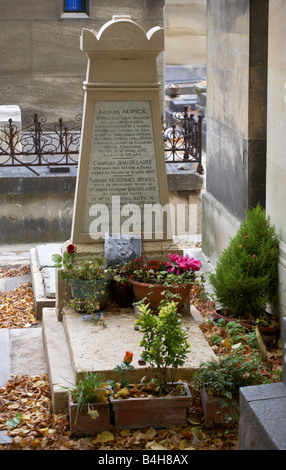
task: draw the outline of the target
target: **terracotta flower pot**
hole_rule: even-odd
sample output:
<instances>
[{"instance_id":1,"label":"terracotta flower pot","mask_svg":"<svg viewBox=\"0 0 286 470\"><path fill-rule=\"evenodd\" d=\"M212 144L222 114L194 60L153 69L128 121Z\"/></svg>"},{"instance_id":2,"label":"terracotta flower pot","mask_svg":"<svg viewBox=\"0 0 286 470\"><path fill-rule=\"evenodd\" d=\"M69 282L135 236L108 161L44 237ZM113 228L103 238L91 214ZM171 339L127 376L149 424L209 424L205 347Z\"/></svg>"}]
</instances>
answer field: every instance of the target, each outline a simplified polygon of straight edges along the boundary
<instances>
[{"instance_id":1,"label":"terracotta flower pot","mask_svg":"<svg viewBox=\"0 0 286 470\"><path fill-rule=\"evenodd\" d=\"M168 291L174 294L178 294L181 298L178 305L178 309L182 307L187 299L190 292L190 285L185 284L169 287L159 284L151 284L143 283L132 280L129 280L133 287L133 292L138 302L146 297L147 297L151 309L157 309L161 300L165 299L164 291Z\"/></svg>"},{"instance_id":2,"label":"terracotta flower pot","mask_svg":"<svg viewBox=\"0 0 286 470\"><path fill-rule=\"evenodd\" d=\"M227 427L233 427L236 423L236 419L238 416L238 400L233 399L228 406L222 408L222 401L226 399L218 397L209 397L207 390L204 386L201 390L201 402L204 416L205 420L205 424L207 428L220 427L218 426ZM233 420L228 420L230 416Z\"/></svg>"},{"instance_id":3,"label":"terracotta flower pot","mask_svg":"<svg viewBox=\"0 0 286 470\"><path fill-rule=\"evenodd\" d=\"M83 406L79 410L79 405L73 402L71 397L69 394L68 399L68 407L69 419L70 431L72 435L94 435L110 428L110 405L109 401L93 404L89 406L92 411L98 412L98 416L93 418L92 414L88 414L88 405Z\"/></svg>"},{"instance_id":4,"label":"terracotta flower pot","mask_svg":"<svg viewBox=\"0 0 286 470\"><path fill-rule=\"evenodd\" d=\"M110 285L110 292L112 300L116 302L116 304L123 308L127 308L132 306L133 300L133 289L131 285L130 284L126 285L120 283L115 280L111 280Z\"/></svg>"},{"instance_id":5,"label":"terracotta flower pot","mask_svg":"<svg viewBox=\"0 0 286 470\"><path fill-rule=\"evenodd\" d=\"M187 423L187 413L191 398L191 394L187 383L183 383L186 394L185 396L138 398L116 399L110 396L110 400L115 426L119 428L130 429L142 428L151 426L159 428L168 425L172 425L185 426Z\"/></svg>"}]
</instances>

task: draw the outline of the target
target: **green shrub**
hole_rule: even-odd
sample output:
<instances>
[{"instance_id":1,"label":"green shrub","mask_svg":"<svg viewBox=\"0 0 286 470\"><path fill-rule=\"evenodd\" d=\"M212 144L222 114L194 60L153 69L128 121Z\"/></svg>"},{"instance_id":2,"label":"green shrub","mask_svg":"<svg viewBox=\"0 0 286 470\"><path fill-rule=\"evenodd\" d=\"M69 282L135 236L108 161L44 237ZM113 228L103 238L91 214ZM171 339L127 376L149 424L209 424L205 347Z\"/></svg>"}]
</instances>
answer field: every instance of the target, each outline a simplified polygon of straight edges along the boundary
<instances>
[{"instance_id":1,"label":"green shrub","mask_svg":"<svg viewBox=\"0 0 286 470\"><path fill-rule=\"evenodd\" d=\"M210 275L210 281L213 287L215 296L221 307L227 311L229 316L241 318L246 316L257 318L264 314L267 304L275 299L277 295L278 277L278 247L279 239L275 231L275 227L270 224L270 217L266 218L264 211L259 205L255 208L247 211L247 215L236 234L231 240L228 247L223 251L217 264L215 272Z\"/></svg>"},{"instance_id":2,"label":"green shrub","mask_svg":"<svg viewBox=\"0 0 286 470\"><path fill-rule=\"evenodd\" d=\"M213 359L205 363L201 363L198 371L194 373L194 385L200 389L205 386L207 389L209 394L215 396L230 399L238 396L240 387L260 384L267 382L263 374L264 367L258 355L254 354L248 357L239 352L227 356L219 357L218 360Z\"/></svg>"},{"instance_id":3,"label":"green shrub","mask_svg":"<svg viewBox=\"0 0 286 470\"><path fill-rule=\"evenodd\" d=\"M143 348L142 355L142 359L147 362L156 369L155 375L159 382L162 390L166 387L168 382L173 382L177 368L183 365L187 359L187 355L190 350L190 345L187 338L187 333L183 327L180 315L177 311L177 303L172 301L160 306L158 315L155 315L151 310L148 305L142 304L140 307L140 313L139 318L136 323L140 328L140 330L143 334L143 338L139 345Z\"/></svg>"}]
</instances>

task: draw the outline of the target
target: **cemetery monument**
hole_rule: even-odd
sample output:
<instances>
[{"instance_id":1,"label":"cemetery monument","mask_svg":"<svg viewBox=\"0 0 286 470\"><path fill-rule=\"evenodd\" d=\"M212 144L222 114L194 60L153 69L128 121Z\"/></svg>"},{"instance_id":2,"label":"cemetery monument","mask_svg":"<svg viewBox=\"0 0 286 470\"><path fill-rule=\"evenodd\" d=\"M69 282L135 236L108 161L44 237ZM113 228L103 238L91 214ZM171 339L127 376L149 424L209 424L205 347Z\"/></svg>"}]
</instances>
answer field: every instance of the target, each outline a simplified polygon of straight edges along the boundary
<instances>
[{"instance_id":1,"label":"cemetery monument","mask_svg":"<svg viewBox=\"0 0 286 470\"><path fill-rule=\"evenodd\" d=\"M141 236L145 254L161 251L171 245L166 212L162 226L155 234L155 227L150 223L150 219L158 224L158 215L152 214L152 207L163 208L168 206L168 191L163 142L159 93L161 88L158 82L156 58L164 49L164 33L162 28L158 27L153 28L147 33L128 16L115 16L97 32L83 28L81 38L81 49L86 53L88 60L86 80L84 84L84 105L80 155L75 198L71 240L66 242L77 245L79 257L91 254L103 254L105 234L132 233ZM144 217L143 208L149 217Z\"/></svg>"}]
</instances>

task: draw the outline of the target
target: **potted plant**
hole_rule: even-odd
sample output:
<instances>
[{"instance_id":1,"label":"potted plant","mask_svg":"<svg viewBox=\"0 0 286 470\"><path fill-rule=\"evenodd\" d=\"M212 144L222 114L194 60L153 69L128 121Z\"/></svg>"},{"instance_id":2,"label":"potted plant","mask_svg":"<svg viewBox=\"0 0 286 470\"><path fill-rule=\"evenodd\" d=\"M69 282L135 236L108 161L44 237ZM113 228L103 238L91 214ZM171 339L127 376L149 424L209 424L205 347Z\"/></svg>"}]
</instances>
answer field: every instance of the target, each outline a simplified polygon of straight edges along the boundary
<instances>
[{"instance_id":1,"label":"potted plant","mask_svg":"<svg viewBox=\"0 0 286 470\"><path fill-rule=\"evenodd\" d=\"M111 273L110 269L105 270L102 258L95 256L90 260L85 259L85 260L76 261L76 246L70 243L62 256L58 254L52 255L52 258L55 263L55 267L61 269L60 274L61 279L67 280L71 288L71 295L73 299L73 307L77 307L77 311L84 311L84 303L88 298L89 304L92 298L95 306L95 310L103 309L107 307L107 303L109 292L109 285Z\"/></svg>"},{"instance_id":2,"label":"potted plant","mask_svg":"<svg viewBox=\"0 0 286 470\"><path fill-rule=\"evenodd\" d=\"M230 242L228 246L221 254L214 273L210 274L210 282L213 287L215 297L222 309L215 314L219 319L222 315L228 321L234 319L240 321L249 328L258 323L259 327L263 332L263 327L273 323L277 329L277 322L275 317L266 312L267 305L276 300L278 287L278 245L279 239L275 231L275 227L270 224L270 218L265 218L265 212L259 205L255 208L247 211L247 216L243 221L235 236Z\"/></svg>"},{"instance_id":3,"label":"potted plant","mask_svg":"<svg viewBox=\"0 0 286 470\"><path fill-rule=\"evenodd\" d=\"M68 407L70 431L72 435L80 435L84 434L89 435L93 435L104 430L108 430L110 427L110 407L108 397L110 390L109 386L102 374L88 371L84 371L80 379L77 379L75 387L69 389L68 398Z\"/></svg>"},{"instance_id":4,"label":"potted plant","mask_svg":"<svg viewBox=\"0 0 286 470\"><path fill-rule=\"evenodd\" d=\"M130 278L133 274L135 269L139 267L141 262L139 258L135 260L131 260L123 265L115 269L110 283L110 291L111 297L120 307L124 308L132 306L134 294L133 293L133 288L130 282Z\"/></svg>"},{"instance_id":5,"label":"potted plant","mask_svg":"<svg viewBox=\"0 0 286 470\"><path fill-rule=\"evenodd\" d=\"M220 357L200 364L199 368L194 374L193 385L200 390L202 405L206 427L223 426L232 426L236 424L239 416L239 388L244 386L257 385L266 382L264 371L264 367L258 355L254 354L248 357L241 352L237 352L229 355Z\"/></svg>"},{"instance_id":6,"label":"potted plant","mask_svg":"<svg viewBox=\"0 0 286 470\"><path fill-rule=\"evenodd\" d=\"M145 298L151 309L158 309L161 301L166 299L166 291L170 292L178 298L178 303L177 308L181 308L184 304L190 292L191 285L195 280L195 273L200 270L201 265L200 261L196 260L188 255L181 257L177 254L169 254L170 263L158 260L152 260L144 263L141 257L136 266L129 275L129 280L133 288L134 294L138 302Z\"/></svg>"},{"instance_id":7,"label":"potted plant","mask_svg":"<svg viewBox=\"0 0 286 470\"><path fill-rule=\"evenodd\" d=\"M143 378L140 384L130 384L130 380L124 376L124 382L119 384L110 397L114 419L115 426L122 428L161 427L167 425L187 425L187 412L191 396L188 384L184 382L174 382L175 375L178 367L184 364L190 346L187 340L187 334L182 326L180 317L177 313L177 304L173 301L161 306L158 315L153 315L148 305L141 305L139 318L136 322L143 334L143 338L140 344L143 348L142 359L154 367L154 378L149 381ZM131 364L124 362L114 370L123 372L131 368Z\"/></svg>"}]
</instances>

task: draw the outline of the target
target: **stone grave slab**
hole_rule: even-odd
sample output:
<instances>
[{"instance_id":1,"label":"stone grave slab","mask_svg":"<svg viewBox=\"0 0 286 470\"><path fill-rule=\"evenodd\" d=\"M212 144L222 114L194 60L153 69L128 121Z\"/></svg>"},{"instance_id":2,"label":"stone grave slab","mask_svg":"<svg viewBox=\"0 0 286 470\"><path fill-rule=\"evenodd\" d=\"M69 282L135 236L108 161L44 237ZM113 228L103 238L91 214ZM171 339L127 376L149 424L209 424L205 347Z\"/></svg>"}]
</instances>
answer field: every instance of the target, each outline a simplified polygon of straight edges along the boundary
<instances>
[{"instance_id":1,"label":"stone grave slab","mask_svg":"<svg viewBox=\"0 0 286 470\"><path fill-rule=\"evenodd\" d=\"M135 323L134 309L119 309L117 310L107 310L103 312L104 319L106 326L101 326L100 322L84 321L82 315L71 309L67 309L63 316L63 322L72 363L75 374L80 375L82 371L86 370L101 371L106 378L114 377L113 369L116 365L120 364L127 350L134 352L134 369L131 373L132 379L138 380L145 376L152 378L153 374L149 367L138 365L138 360L141 356L141 348L139 344L142 338L142 333L134 329ZM188 329L188 339L191 345L191 350L183 367L179 368L177 378L186 379L190 379L193 373L198 367L201 361L206 361L215 357L213 350L211 349L197 323L191 314L187 312L182 312L182 325Z\"/></svg>"}]
</instances>

